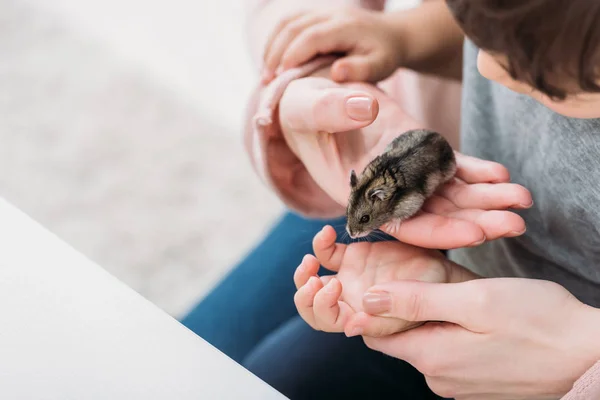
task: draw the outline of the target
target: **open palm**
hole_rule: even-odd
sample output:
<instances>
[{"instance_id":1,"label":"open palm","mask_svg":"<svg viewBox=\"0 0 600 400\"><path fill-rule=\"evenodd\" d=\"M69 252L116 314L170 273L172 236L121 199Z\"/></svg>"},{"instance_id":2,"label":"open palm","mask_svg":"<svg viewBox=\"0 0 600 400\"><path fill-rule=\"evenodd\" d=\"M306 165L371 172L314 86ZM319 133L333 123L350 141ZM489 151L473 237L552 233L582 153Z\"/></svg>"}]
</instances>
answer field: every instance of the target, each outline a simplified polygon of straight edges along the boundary
<instances>
[{"instance_id":1,"label":"open palm","mask_svg":"<svg viewBox=\"0 0 600 400\"><path fill-rule=\"evenodd\" d=\"M307 255L295 273L294 280L298 290L295 297L296 306L302 318L314 328L330 332L342 332L347 321L356 313L362 311L363 294L373 285L401 280L416 280L435 283L450 282L456 272L452 268L452 264L443 257L440 252L416 247L396 241L352 243L348 245L336 243L336 232L331 226L327 226L316 235L313 242L315 257ZM415 325L398 319L390 319L389 324L382 324L389 334L401 331ZM317 278L319 265L337 273Z\"/></svg>"},{"instance_id":2,"label":"open palm","mask_svg":"<svg viewBox=\"0 0 600 400\"><path fill-rule=\"evenodd\" d=\"M346 207L349 190L349 173L351 169L360 171L400 133L422 126L403 111L396 102L375 86L365 83L338 84L326 78L310 77L295 80L287 88L279 105L279 120L284 137L291 150L300 160L303 169L325 193L342 206ZM530 207L532 203L530 192L520 185L509 183L510 177L507 169L501 165L456 153L458 169L455 179L440 190L425 205L421 213L402 224L398 232L387 232L400 241L422 247L447 249L476 245L488 240L521 235L525 230L524 220L509 209ZM373 99L373 119L366 121L358 121L347 116L345 109L346 99L361 96Z\"/></svg>"}]
</instances>

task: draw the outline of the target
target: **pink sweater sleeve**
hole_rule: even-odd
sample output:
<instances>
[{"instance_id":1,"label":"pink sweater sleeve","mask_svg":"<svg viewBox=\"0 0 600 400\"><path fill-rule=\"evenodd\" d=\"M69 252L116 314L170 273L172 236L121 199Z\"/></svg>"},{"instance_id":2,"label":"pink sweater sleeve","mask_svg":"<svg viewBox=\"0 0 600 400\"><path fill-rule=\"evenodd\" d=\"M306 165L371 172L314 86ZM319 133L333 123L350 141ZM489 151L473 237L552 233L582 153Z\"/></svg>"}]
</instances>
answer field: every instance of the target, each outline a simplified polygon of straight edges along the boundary
<instances>
[{"instance_id":1,"label":"pink sweater sleeve","mask_svg":"<svg viewBox=\"0 0 600 400\"><path fill-rule=\"evenodd\" d=\"M598 361L583 375L576 381L571 391L570 391L560 400L596 400L600 399L600 361Z\"/></svg>"},{"instance_id":2,"label":"pink sweater sleeve","mask_svg":"<svg viewBox=\"0 0 600 400\"><path fill-rule=\"evenodd\" d=\"M323 57L291 70L287 71L265 86L260 84L253 91L246 109L246 122L244 132L244 143L253 168L264 183L268 185L280 198L288 208L305 216L319 218L337 217L344 214L344 207L337 203L317 185L297 156L291 151L284 139L277 118L277 108L282 95L290 82L296 79L308 76L317 70L332 63L333 57ZM246 4L246 14L249 21L272 0L249 0ZM382 10L386 0L348 0L348 5L359 5L366 8ZM254 38L250 37L250 48L255 45Z\"/></svg>"},{"instance_id":3,"label":"pink sweater sleeve","mask_svg":"<svg viewBox=\"0 0 600 400\"><path fill-rule=\"evenodd\" d=\"M291 151L284 138L279 125L277 110L280 99L289 83L296 79L307 76L333 61L332 57L323 57L295 69L287 71L265 86L259 84L254 90L247 106L244 139L245 146L253 167L263 182L275 192L289 209L308 217L319 218L329 218L343 215L345 206L335 201L319 187L298 157ZM460 84L424 76L405 70L400 70L380 86L415 118L431 128L457 137L460 108ZM371 9L383 10L386 0L348 0L348 4L352 4ZM247 3L247 16L250 21L268 2L276 0L252 0ZM256 45L254 38L250 37L250 47ZM453 145L457 144L457 140L450 140ZM444 120L440 120L440 116L446 116ZM253 51L254 56L260 52Z\"/></svg>"}]
</instances>

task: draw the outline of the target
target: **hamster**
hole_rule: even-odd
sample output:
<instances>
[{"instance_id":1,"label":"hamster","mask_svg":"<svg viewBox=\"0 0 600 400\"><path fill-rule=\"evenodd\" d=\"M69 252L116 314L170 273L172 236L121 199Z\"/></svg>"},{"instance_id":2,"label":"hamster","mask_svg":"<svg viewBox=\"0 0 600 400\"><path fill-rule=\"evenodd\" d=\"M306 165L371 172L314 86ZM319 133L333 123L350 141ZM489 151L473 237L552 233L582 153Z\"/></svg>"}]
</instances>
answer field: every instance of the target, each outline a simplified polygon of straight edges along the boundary
<instances>
[{"instance_id":1,"label":"hamster","mask_svg":"<svg viewBox=\"0 0 600 400\"><path fill-rule=\"evenodd\" d=\"M346 230L352 239L363 237L386 224L394 222L397 230L400 222L411 217L419 211L426 200L435 192L438 187L452 179L456 172L456 161L453 149L443 136L431 130L417 129L405 132L393 140L384 151L367 165L358 178L353 169L350 175L351 191L346 212L347 220Z\"/></svg>"}]
</instances>

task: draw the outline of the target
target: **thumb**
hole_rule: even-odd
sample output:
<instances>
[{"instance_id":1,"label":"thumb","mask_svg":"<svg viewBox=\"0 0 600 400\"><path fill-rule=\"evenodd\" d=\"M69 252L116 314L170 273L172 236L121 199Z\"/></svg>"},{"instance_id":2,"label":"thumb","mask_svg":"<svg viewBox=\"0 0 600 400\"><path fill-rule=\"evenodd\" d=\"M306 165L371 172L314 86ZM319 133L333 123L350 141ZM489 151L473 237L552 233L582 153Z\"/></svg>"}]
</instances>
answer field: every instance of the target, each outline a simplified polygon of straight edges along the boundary
<instances>
[{"instance_id":1,"label":"thumb","mask_svg":"<svg viewBox=\"0 0 600 400\"><path fill-rule=\"evenodd\" d=\"M371 287L363 297L363 306L366 313L380 316L397 318L414 322L437 321L448 322L464 326L467 322L467 316L472 317L477 307L481 305L482 297L476 281L472 281L460 283L429 283L417 281L396 281Z\"/></svg>"},{"instance_id":2,"label":"thumb","mask_svg":"<svg viewBox=\"0 0 600 400\"><path fill-rule=\"evenodd\" d=\"M386 78L395 70L388 68L388 64L382 55L374 54L353 54L335 61L331 68L331 75L334 80L338 82L377 82Z\"/></svg>"},{"instance_id":3,"label":"thumb","mask_svg":"<svg viewBox=\"0 0 600 400\"><path fill-rule=\"evenodd\" d=\"M340 87L327 80L332 86L323 87L323 82L317 78L304 78L291 83L286 90L280 102L280 122L283 129L291 129L295 131L318 132L327 132L332 133L349 131L370 125L375 119L379 111L379 105L377 100L372 94L354 89Z\"/></svg>"}]
</instances>

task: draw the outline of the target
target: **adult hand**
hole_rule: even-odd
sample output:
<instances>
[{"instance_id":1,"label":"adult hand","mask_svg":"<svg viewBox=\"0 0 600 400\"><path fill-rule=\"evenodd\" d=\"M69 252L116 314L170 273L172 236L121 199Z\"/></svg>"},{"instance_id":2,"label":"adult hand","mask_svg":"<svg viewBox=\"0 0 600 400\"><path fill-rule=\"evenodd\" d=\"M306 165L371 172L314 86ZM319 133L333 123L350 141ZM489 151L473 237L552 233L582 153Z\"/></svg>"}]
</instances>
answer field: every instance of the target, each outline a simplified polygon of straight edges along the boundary
<instances>
[{"instance_id":1,"label":"adult hand","mask_svg":"<svg viewBox=\"0 0 600 400\"><path fill-rule=\"evenodd\" d=\"M420 127L418 123L402 111L396 102L376 87L367 83L339 84L321 77L310 77L293 81L287 88L279 105L279 121L287 143L315 181L330 197L345 207L350 190L349 181L350 169L360 171L399 134L410 129ZM521 235L526 229L522 218L507 209L531 207L532 201L530 193L522 186L509 183L510 178L507 169L499 164L470 157L457 153L458 171L454 180L443 187L425 204L421 213L401 225L399 231L387 232L403 242L422 247L444 249L477 245L487 240Z\"/></svg>"},{"instance_id":2,"label":"adult hand","mask_svg":"<svg viewBox=\"0 0 600 400\"><path fill-rule=\"evenodd\" d=\"M400 280L413 279L430 282L459 282L476 277L472 273L445 258L439 251L415 247L398 241L358 242L347 245L336 243L336 231L330 226L325 226L315 237L313 241L314 256L306 255L294 274L294 281L298 290L294 298L299 314L314 329L330 332L343 332L347 321L357 312L362 311L362 298L366 290L375 284ZM382 318L378 326L380 335L395 333L421 324L392 318ZM337 273L334 275L316 276L320 265Z\"/></svg>"},{"instance_id":3,"label":"adult hand","mask_svg":"<svg viewBox=\"0 0 600 400\"><path fill-rule=\"evenodd\" d=\"M548 281L512 278L476 279L462 283L441 284L410 281L388 283L371 287L365 297L364 308L369 314L357 314L348 323L348 327L362 332L366 344L371 348L409 362L424 374L431 389L439 395L459 400L476 399L557 399L569 391L576 379L580 376L600 358L600 310L584 305L561 286ZM381 317L412 321L432 321L408 331L385 337L368 337L372 333L376 334Z\"/></svg>"}]
</instances>

